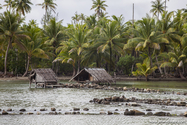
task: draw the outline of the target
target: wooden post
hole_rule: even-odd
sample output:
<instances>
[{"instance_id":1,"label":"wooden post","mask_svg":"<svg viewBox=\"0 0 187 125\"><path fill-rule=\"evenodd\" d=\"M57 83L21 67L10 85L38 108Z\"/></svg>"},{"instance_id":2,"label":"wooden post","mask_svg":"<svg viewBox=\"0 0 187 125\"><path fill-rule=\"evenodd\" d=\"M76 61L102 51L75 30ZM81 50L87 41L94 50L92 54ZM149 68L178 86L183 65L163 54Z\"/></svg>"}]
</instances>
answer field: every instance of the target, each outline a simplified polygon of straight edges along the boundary
<instances>
[{"instance_id":1,"label":"wooden post","mask_svg":"<svg viewBox=\"0 0 187 125\"><path fill-rule=\"evenodd\" d=\"M37 88L37 83L35 81L35 88Z\"/></svg>"},{"instance_id":2,"label":"wooden post","mask_svg":"<svg viewBox=\"0 0 187 125\"><path fill-rule=\"evenodd\" d=\"M29 88L31 88L31 81L29 79Z\"/></svg>"},{"instance_id":3,"label":"wooden post","mask_svg":"<svg viewBox=\"0 0 187 125\"><path fill-rule=\"evenodd\" d=\"M44 88L46 88L46 83L44 81Z\"/></svg>"}]
</instances>

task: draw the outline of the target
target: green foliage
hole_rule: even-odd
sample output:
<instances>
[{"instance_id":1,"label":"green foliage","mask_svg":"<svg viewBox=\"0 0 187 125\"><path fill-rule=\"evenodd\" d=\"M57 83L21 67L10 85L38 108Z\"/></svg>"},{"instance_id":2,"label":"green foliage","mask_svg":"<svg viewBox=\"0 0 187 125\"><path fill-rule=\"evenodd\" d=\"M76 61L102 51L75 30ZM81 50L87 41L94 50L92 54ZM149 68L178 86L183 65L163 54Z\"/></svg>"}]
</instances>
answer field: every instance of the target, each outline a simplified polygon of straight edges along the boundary
<instances>
[{"instance_id":1,"label":"green foliage","mask_svg":"<svg viewBox=\"0 0 187 125\"><path fill-rule=\"evenodd\" d=\"M167 67L177 68L180 75L185 73L187 62L187 25L186 21L187 15L184 9L177 10L176 12L172 11L173 12L164 11L163 2L160 0L156 0L152 2L152 8L151 12L159 18L155 19L148 16L136 21L132 21L124 22L123 14L118 17L114 15L109 18L104 12L107 6L105 0L92 0L93 4L91 8L95 10L97 13L87 17L81 13L80 15L76 13L72 18L72 24L68 24L68 26L62 26L62 20L57 22L57 18L51 18L53 17L51 12L55 12L57 5L53 0L44 0L42 4L36 4L45 9L44 20L44 27L40 28L36 21L32 20L27 24L22 25L24 19L21 18L21 14L24 15L30 11L31 9L30 5L32 5L31 0L6 0L4 5L8 11L0 14L0 66L4 64L4 68L1 66L0 70L6 70L6 62L7 64L7 71L12 71L16 74L18 73L22 74L33 68L51 68L58 74L75 74L76 71L85 67L99 67L107 69L109 71L121 71L125 74L130 75L136 63L136 71L132 74L136 76L140 75L147 77L156 69L155 64L159 67L160 72ZM19 13L14 13L15 9ZM160 13L161 18L158 17ZM165 74L168 71L164 71Z\"/></svg>"},{"instance_id":2,"label":"green foliage","mask_svg":"<svg viewBox=\"0 0 187 125\"><path fill-rule=\"evenodd\" d=\"M131 73L135 76L145 76L146 78L147 79L148 79L148 75L149 75L157 69L157 66L154 66L152 69L150 66L149 60L150 59L146 58L143 63L144 64L138 63L136 63L137 69L137 70Z\"/></svg>"},{"instance_id":3,"label":"green foliage","mask_svg":"<svg viewBox=\"0 0 187 125\"><path fill-rule=\"evenodd\" d=\"M117 62L117 66L118 70L122 70L124 74L128 75L131 74L132 65L134 65L135 59L136 61L135 57L134 57L130 55L125 55L124 57L120 57L119 61Z\"/></svg>"}]
</instances>

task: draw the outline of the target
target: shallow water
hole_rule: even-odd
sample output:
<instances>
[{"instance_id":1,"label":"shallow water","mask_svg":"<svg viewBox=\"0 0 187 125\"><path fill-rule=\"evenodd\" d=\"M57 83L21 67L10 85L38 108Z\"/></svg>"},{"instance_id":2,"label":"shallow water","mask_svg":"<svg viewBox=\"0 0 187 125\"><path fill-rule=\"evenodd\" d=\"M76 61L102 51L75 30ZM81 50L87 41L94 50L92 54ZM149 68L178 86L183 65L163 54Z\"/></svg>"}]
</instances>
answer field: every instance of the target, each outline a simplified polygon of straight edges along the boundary
<instances>
[{"instance_id":1,"label":"shallow water","mask_svg":"<svg viewBox=\"0 0 187 125\"><path fill-rule=\"evenodd\" d=\"M108 91L104 90L84 89L65 88L51 89L34 89L34 84L30 90L28 81L0 81L0 109L5 110L12 108L15 112L19 112L19 109L24 108L29 112L33 112L35 115L16 115L0 116L0 124L7 124L16 125L20 124L35 125L62 124L73 125L85 125L89 124L98 125L108 124L112 125L131 124L157 124L161 123L168 124L183 124L187 122L186 118L182 117L157 117L153 116L149 117L145 116L139 116L131 117L122 115L125 109L136 109L142 111L146 113L145 109L149 108L153 109L153 113L159 111L163 111L178 115L182 114L187 111L187 107L163 106L159 105L155 105L141 104L141 107L134 107L128 106L121 104L103 105L90 103L88 102L94 98L103 98L111 96L118 96L123 95L128 98L135 97L141 99L145 98L145 99L149 98L156 99L154 98L167 99L178 99L187 100L187 96L181 95L172 94L156 93L144 93L124 91ZM165 91L187 92L187 86L186 82L117 82L117 86L137 87L142 88L146 88L157 89ZM79 112L83 112L82 108L88 108L91 110L89 112L99 113L101 111L113 111L118 108L120 115L64 115L63 116L64 112L72 110L74 108L79 108L82 110ZM46 108L49 112L52 106L57 109L57 111L61 113L61 115L36 115L37 110L38 111L42 108Z\"/></svg>"}]
</instances>

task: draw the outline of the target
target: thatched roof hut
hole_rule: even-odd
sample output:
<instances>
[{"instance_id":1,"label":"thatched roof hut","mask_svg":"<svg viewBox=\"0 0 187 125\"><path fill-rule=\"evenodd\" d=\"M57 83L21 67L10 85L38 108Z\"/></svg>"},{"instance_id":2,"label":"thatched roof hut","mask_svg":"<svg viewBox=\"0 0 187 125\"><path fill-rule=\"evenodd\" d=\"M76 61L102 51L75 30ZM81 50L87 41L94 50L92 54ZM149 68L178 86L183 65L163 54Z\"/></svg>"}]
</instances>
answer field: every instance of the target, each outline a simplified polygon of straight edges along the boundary
<instances>
[{"instance_id":1,"label":"thatched roof hut","mask_svg":"<svg viewBox=\"0 0 187 125\"><path fill-rule=\"evenodd\" d=\"M81 83L89 82L96 83L110 83L108 84L114 83L114 81L112 77L110 77L112 76L108 74L105 69L101 68L85 68L82 70L70 80L70 81L74 80Z\"/></svg>"},{"instance_id":2,"label":"thatched roof hut","mask_svg":"<svg viewBox=\"0 0 187 125\"><path fill-rule=\"evenodd\" d=\"M45 88L46 85L56 85L58 81L57 77L53 70L49 68L42 68L38 69L33 69L30 74L29 77L30 84L33 83L34 83L39 86L41 86Z\"/></svg>"}]
</instances>

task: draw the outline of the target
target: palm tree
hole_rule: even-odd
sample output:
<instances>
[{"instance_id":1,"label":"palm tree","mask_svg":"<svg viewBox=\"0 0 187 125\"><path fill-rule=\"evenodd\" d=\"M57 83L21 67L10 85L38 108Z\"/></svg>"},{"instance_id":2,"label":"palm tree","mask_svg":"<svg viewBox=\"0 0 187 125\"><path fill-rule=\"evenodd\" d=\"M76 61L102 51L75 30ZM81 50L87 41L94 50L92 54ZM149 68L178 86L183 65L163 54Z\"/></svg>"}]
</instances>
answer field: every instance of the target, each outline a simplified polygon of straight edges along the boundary
<instances>
[{"instance_id":1,"label":"palm tree","mask_svg":"<svg viewBox=\"0 0 187 125\"><path fill-rule=\"evenodd\" d=\"M31 0L15 0L15 6L13 7L15 7L17 12L18 12L24 16L25 16L25 13L29 13L31 10L31 9L30 5L34 5L29 1Z\"/></svg>"},{"instance_id":2,"label":"palm tree","mask_svg":"<svg viewBox=\"0 0 187 125\"><path fill-rule=\"evenodd\" d=\"M54 63L58 61L61 61L63 63L67 63L72 64L73 68L73 77L76 73L76 63L78 60L79 59L77 53L75 52L70 54L69 51L71 50L70 43L69 41L65 41L60 44L61 45L58 49L60 52L56 58L53 62Z\"/></svg>"},{"instance_id":3,"label":"palm tree","mask_svg":"<svg viewBox=\"0 0 187 125\"><path fill-rule=\"evenodd\" d=\"M109 22L106 24L106 28L103 28L102 31L100 39L98 39L98 43L96 44L99 44L98 51L102 52L106 52L104 51L109 50L110 56L110 71L112 67L112 57L113 51L121 53L122 51L122 46L124 46L123 40L125 39L120 39L120 35L118 29L118 23L115 21L111 21L113 22Z\"/></svg>"},{"instance_id":4,"label":"palm tree","mask_svg":"<svg viewBox=\"0 0 187 125\"><path fill-rule=\"evenodd\" d=\"M176 29L176 30L181 37L184 33L183 30L184 27L183 27L186 21L187 15L187 13L182 10L178 9L175 13L174 20L173 19L174 25L174 26Z\"/></svg>"},{"instance_id":5,"label":"palm tree","mask_svg":"<svg viewBox=\"0 0 187 125\"><path fill-rule=\"evenodd\" d=\"M73 19L75 25L76 24L79 22L80 18L80 17L77 13L76 11L74 16L72 16L72 21Z\"/></svg>"},{"instance_id":6,"label":"palm tree","mask_svg":"<svg viewBox=\"0 0 187 125\"><path fill-rule=\"evenodd\" d=\"M41 58L48 59L48 55L46 54L44 49L45 45L43 41L42 40L41 35L42 37L41 30L37 27L31 27L33 26L29 27L29 26L25 29L27 32L27 34L30 38L30 40L26 39L27 40L22 40L22 41L19 45L18 43L18 47L20 47L20 50L27 53L27 61L26 70L23 76L23 77L26 76L29 69L29 65L32 57L34 56L35 57Z\"/></svg>"},{"instance_id":7,"label":"palm tree","mask_svg":"<svg viewBox=\"0 0 187 125\"><path fill-rule=\"evenodd\" d=\"M24 38L27 36L25 35L24 35L22 30L20 30L20 26L23 21L23 20L19 15L14 13L15 12L11 13L8 11L6 12L5 12L1 14L0 15L0 30L1 36L5 38L6 41L8 42L6 51L5 55L4 66L4 73L6 76L7 70L7 62L8 52L13 42L20 43L19 38Z\"/></svg>"},{"instance_id":8,"label":"palm tree","mask_svg":"<svg viewBox=\"0 0 187 125\"><path fill-rule=\"evenodd\" d=\"M145 18L141 19L143 20L138 21L138 23L136 27L136 29L134 29L134 32L136 36L135 38L129 39L127 43L124 47L125 50L128 47L134 46L137 52L138 51L143 51L148 52L149 60L150 60L150 64L151 68L153 67L152 58L152 54L153 50L160 50L160 43L168 43L168 40L160 36L160 33L156 32L155 29L155 20L149 17Z\"/></svg>"},{"instance_id":9,"label":"palm tree","mask_svg":"<svg viewBox=\"0 0 187 125\"><path fill-rule=\"evenodd\" d=\"M54 60L56 58L57 54L56 48L58 48L59 47L61 42L63 41L65 37L63 31L62 20L58 22L57 22L56 18L52 18L44 28L45 28L44 35L47 39L45 42L46 45L50 46L52 51L53 55L51 59ZM56 71L57 74L58 71L58 62L57 64L53 63L52 65L52 69Z\"/></svg>"},{"instance_id":10,"label":"palm tree","mask_svg":"<svg viewBox=\"0 0 187 125\"><path fill-rule=\"evenodd\" d=\"M82 25L85 20L85 16L82 12L79 16L81 21L81 23Z\"/></svg>"},{"instance_id":11,"label":"palm tree","mask_svg":"<svg viewBox=\"0 0 187 125\"><path fill-rule=\"evenodd\" d=\"M55 1L53 0L43 0L45 1L41 4L36 4L43 7L41 8L44 9L45 9L45 16L44 27L46 24L46 19L48 19L48 11L51 10L55 13L55 11L57 4L53 2Z\"/></svg>"},{"instance_id":12,"label":"palm tree","mask_svg":"<svg viewBox=\"0 0 187 125\"><path fill-rule=\"evenodd\" d=\"M169 41L167 42L170 43L174 42L180 44L180 37L176 31L176 28L174 27L175 25L174 21L172 21L172 19L174 12L169 12L169 13L166 11L164 11L162 15L162 19L157 22L157 26L158 30L162 35L161 37L165 38ZM161 44L161 48L165 48L165 49L163 49L161 50L166 51L166 48L166 47L164 42L162 46Z\"/></svg>"},{"instance_id":13,"label":"palm tree","mask_svg":"<svg viewBox=\"0 0 187 125\"><path fill-rule=\"evenodd\" d=\"M166 2L167 0L165 0L165 11L166 11L166 8L167 6L166 6ZM168 0L169 1L169 0Z\"/></svg>"},{"instance_id":14,"label":"palm tree","mask_svg":"<svg viewBox=\"0 0 187 125\"><path fill-rule=\"evenodd\" d=\"M102 12L103 11L101 10L106 11L106 7L109 7L104 3L107 1L102 0L104 1L100 0L92 0L93 2L93 4L91 10L94 9L95 9L96 12L98 16L98 21L100 16L101 16Z\"/></svg>"},{"instance_id":15,"label":"palm tree","mask_svg":"<svg viewBox=\"0 0 187 125\"><path fill-rule=\"evenodd\" d=\"M70 44L69 45L71 49L70 48L69 53L70 55L76 53L78 58L78 67L77 71L78 73L80 69L80 65L82 58L82 54L84 50L84 48L88 47L89 35L90 35L92 30L88 29L86 26L86 24L82 25L79 24L75 25L69 25L69 30L67 32L68 37L69 35L69 40Z\"/></svg>"},{"instance_id":16,"label":"palm tree","mask_svg":"<svg viewBox=\"0 0 187 125\"><path fill-rule=\"evenodd\" d=\"M162 0L157 0L155 1L151 1L152 5L152 9L149 11L154 14L153 15L153 16L157 16L158 20L159 18L159 13L162 13L164 10L164 2L160 1Z\"/></svg>"},{"instance_id":17,"label":"palm tree","mask_svg":"<svg viewBox=\"0 0 187 125\"><path fill-rule=\"evenodd\" d=\"M85 23L87 24L88 28L92 29L95 28L96 24L97 25L96 15L95 14L88 17L85 19Z\"/></svg>"},{"instance_id":18,"label":"palm tree","mask_svg":"<svg viewBox=\"0 0 187 125\"><path fill-rule=\"evenodd\" d=\"M7 4L2 5L8 7L6 9L8 10L9 7L9 11L11 11L11 10L14 6L15 5L15 1L11 0L7 0L3 1Z\"/></svg>"},{"instance_id":19,"label":"palm tree","mask_svg":"<svg viewBox=\"0 0 187 125\"><path fill-rule=\"evenodd\" d=\"M183 74L184 72L184 64L187 64L187 54L186 56L187 52L187 46L183 49L181 50L180 46L174 47L176 46L172 47L170 47L174 50L168 53L163 53L161 56L167 57L169 60L164 62L164 63L161 64L161 67L165 67L165 66L177 68L176 69L182 79L186 79L181 72L181 68L183 68Z\"/></svg>"},{"instance_id":20,"label":"palm tree","mask_svg":"<svg viewBox=\"0 0 187 125\"><path fill-rule=\"evenodd\" d=\"M137 69L137 70L131 73L135 76L140 76L138 75L143 76L147 77L146 78L146 81L148 81L148 75L149 75L154 72L157 68L155 65L152 69L150 66L150 63L148 62L150 62L148 58L146 58L141 65L141 63L136 63Z\"/></svg>"},{"instance_id":21,"label":"palm tree","mask_svg":"<svg viewBox=\"0 0 187 125\"><path fill-rule=\"evenodd\" d=\"M55 48L58 48L64 37L64 35L62 30L63 30L62 24L62 20L58 22L57 22L56 18L52 18L49 22L48 25L45 26L44 36L47 37L47 41L46 39L45 44L52 46L54 49L55 51Z\"/></svg>"}]
</instances>

